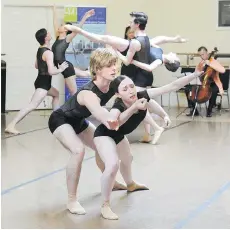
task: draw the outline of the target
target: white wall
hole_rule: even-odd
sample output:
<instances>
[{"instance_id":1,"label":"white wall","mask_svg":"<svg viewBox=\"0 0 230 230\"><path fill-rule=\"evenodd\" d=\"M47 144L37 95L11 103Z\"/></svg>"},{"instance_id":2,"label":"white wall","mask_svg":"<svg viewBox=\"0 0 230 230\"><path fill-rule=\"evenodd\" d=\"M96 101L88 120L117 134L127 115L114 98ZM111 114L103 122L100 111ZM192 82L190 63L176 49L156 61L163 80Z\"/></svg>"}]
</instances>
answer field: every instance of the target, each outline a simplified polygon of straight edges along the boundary
<instances>
[{"instance_id":1,"label":"white wall","mask_svg":"<svg viewBox=\"0 0 230 230\"><path fill-rule=\"evenodd\" d=\"M100 5L107 6L107 32L110 34L123 37L124 27L129 23L129 13L132 11L145 11L149 16L149 22L147 28L147 32L150 37L158 35L172 35L180 34L190 39L188 44L168 44L163 46L165 52L171 51L176 52L195 52L199 46L204 45L210 50L217 46L220 52L226 52L230 53L230 30L217 30L217 0L179 0L175 1L163 0L147 0L143 1L129 0L125 1L121 0L97 0L71 1L61 0L57 1L47 0L34 1L28 0L4 0L2 4L21 5L51 5L55 2L58 5L63 6L68 4L75 5ZM12 68L8 60L7 85L7 101L6 108L10 109L14 108L19 109L29 100L34 89L33 82L36 77L36 70L33 69L34 60L37 48L37 44L34 35L39 26L44 27L53 32L52 23L52 13L51 8L43 7L36 8L36 7L29 8L21 7L14 8L21 16L21 20L24 24L23 28L18 29L13 40L17 42L15 46L12 46L12 42L4 32L9 25L14 25L18 20L14 17L7 17L11 8L7 7L2 8L3 13L2 28L2 51L7 54L6 59L20 59L20 50L26 52L26 58L20 61L20 69L10 70ZM155 79L154 84L159 86L170 82L175 79L170 72L166 71L165 68L160 68L155 71ZM53 84L58 87L62 95L62 102L64 99L64 88L62 76L53 76ZM171 93L171 106L176 105L176 100L175 93ZM164 95L163 99L164 105L168 105L168 95ZM181 104L186 105L184 96L180 96ZM59 13L60 21L63 14L63 10L59 9ZM229 60L221 60L225 65L229 65ZM17 84L16 88L12 86L12 82ZM185 58L182 58L182 63L185 64ZM197 64L197 60L191 64Z\"/></svg>"}]
</instances>

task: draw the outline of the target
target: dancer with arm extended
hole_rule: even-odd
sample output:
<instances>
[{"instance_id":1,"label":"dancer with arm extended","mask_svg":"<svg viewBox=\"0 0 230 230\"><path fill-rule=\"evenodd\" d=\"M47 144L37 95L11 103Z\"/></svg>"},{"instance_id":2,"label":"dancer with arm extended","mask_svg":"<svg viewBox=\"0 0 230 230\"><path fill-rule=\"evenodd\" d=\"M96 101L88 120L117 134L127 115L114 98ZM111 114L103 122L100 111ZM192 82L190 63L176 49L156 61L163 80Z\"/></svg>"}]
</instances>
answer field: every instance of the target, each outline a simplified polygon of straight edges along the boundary
<instances>
[{"instance_id":1,"label":"dancer with arm extended","mask_svg":"<svg viewBox=\"0 0 230 230\"><path fill-rule=\"evenodd\" d=\"M77 87L75 79L76 79L76 75L78 76L85 77L89 77L90 75L89 71L83 71L76 67L74 67L72 63L66 60L65 53L70 43L75 37L79 33L68 31L65 27L65 25L72 25L69 22L61 24L58 28L57 11L55 5L53 8L53 20L54 28L56 36L56 39L52 47L52 50L54 54L54 62L56 66L57 66L65 61L69 64L68 68L64 71L63 70L62 74L64 77L65 83L70 93L70 95L72 95L77 92ZM95 14L94 10L93 9L85 13L81 21L78 26L81 28L87 19Z\"/></svg>"},{"instance_id":2,"label":"dancer with arm extended","mask_svg":"<svg viewBox=\"0 0 230 230\"><path fill-rule=\"evenodd\" d=\"M94 140L98 153L106 166L101 178L101 186L103 202L102 204L101 211L102 216L107 219L118 219L118 216L110 209L110 197L116 174L119 168L119 162L120 160L120 170L127 186L128 192L133 192L139 190L144 190L148 189L146 186L138 183L133 180L131 166L133 159L127 138L124 136L135 130L141 122L145 119L147 111L146 106L147 103L150 99L168 92L174 91L182 87L200 75L203 72L198 72L177 80L167 85L157 88L148 89L140 92L137 92L134 84L132 80L125 76L118 76L111 84L118 97L112 108L119 116L119 128L117 131L109 130L105 125L101 124L97 127L94 136Z\"/></svg>"}]
</instances>

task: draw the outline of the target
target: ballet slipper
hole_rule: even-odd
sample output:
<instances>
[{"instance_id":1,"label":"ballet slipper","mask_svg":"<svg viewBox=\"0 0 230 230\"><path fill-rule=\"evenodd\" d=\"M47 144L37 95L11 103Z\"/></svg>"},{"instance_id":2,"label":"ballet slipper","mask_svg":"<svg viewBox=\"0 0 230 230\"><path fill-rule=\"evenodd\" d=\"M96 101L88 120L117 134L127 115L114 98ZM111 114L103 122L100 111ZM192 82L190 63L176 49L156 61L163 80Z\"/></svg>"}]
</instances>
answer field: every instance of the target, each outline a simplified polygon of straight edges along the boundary
<instances>
[{"instance_id":1,"label":"ballet slipper","mask_svg":"<svg viewBox=\"0 0 230 230\"><path fill-rule=\"evenodd\" d=\"M21 133L17 130L16 130L14 126L8 126L5 130L6 133L17 135Z\"/></svg>"},{"instance_id":2,"label":"ballet slipper","mask_svg":"<svg viewBox=\"0 0 230 230\"><path fill-rule=\"evenodd\" d=\"M151 144L155 145L161 136L161 135L164 131L164 128L160 128L159 130L155 131L153 139L151 142Z\"/></svg>"},{"instance_id":3,"label":"ballet slipper","mask_svg":"<svg viewBox=\"0 0 230 230\"><path fill-rule=\"evenodd\" d=\"M127 185L127 192L133 192L143 190L149 190L149 189L146 185L140 184L135 183L137 182L132 182L131 184Z\"/></svg>"},{"instance_id":4,"label":"ballet slipper","mask_svg":"<svg viewBox=\"0 0 230 230\"><path fill-rule=\"evenodd\" d=\"M143 138L139 140L139 142L144 143L150 143L152 139L151 140L151 135L147 134L146 134L142 137Z\"/></svg>"},{"instance_id":5,"label":"ballet slipper","mask_svg":"<svg viewBox=\"0 0 230 230\"><path fill-rule=\"evenodd\" d=\"M116 181L115 182L115 183L113 187L112 191L125 190L127 190L127 187L124 185Z\"/></svg>"},{"instance_id":6,"label":"ballet slipper","mask_svg":"<svg viewBox=\"0 0 230 230\"><path fill-rule=\"evenodd\" d=\"M67 209L73 214L83 215L87 213L86 212L85 210L78 201L69 201L67 205Z\"/></svg>"},{"instance_id":7,"label":"ballet slipper","mask_svg":"<svg viewBox=\"0 0 230 230\"><path fill-rule=\"evenodd\" d=\"M118 216L111 210L109 202L106 202L102 205L101 210L101 214L103 218L111 220L118 220Z\"/></svg>"}]
</instances>

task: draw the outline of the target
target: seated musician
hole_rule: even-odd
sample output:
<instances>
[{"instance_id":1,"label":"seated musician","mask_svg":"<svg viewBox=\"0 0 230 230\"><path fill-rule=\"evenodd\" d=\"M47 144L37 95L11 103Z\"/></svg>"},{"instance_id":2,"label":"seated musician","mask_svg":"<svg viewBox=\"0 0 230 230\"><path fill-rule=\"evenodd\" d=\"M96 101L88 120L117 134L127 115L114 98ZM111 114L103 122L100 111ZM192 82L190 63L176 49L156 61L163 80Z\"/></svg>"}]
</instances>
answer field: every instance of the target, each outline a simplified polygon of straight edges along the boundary
<instances>
[{"instance_id":1,"label":"seated musician","mask_svg":"<svg viewBox=\"0 0 230 230\"><path fill-rule=\"evenodd\" d=\"M216 104L216 100L218 92L221 94L223 94L223 87L219 77L219 73L223 73L225 72L225 68L216 60L212 57L208 61L209 55L207 48L203 46L201 46L198 50L198 52L202 60L196 67L196 70L200 70L198 71L204 70L205 65L207 65L216 70L216 74L213 76L212 77L211 81L212 81L210 86L212 90L212 95L210 99L208 104L207 115L205 116L210 117L212 116L212 109L215 104ZM191 89L192 86L190 85L186 87L185 91L188 102L188 107L190 108L190 112L187 114L185 115L190 116L192 116L193 112L193 111L195 108L195 103L192 101L191 101L189 97ZM195 115L199 115L198 111L196 109L195 114Z\"/></svg>"}]
</instances>

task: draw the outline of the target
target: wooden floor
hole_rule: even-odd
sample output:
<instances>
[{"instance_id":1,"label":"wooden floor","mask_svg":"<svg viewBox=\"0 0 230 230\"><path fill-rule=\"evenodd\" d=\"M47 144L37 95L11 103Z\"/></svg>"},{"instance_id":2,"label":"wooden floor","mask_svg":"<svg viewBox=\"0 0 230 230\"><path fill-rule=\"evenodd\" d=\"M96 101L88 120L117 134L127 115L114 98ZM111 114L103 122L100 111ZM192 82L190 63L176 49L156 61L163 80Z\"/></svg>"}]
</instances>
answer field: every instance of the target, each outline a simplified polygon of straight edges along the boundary
<instances>
[{"instance_id":1,"label":"wooden floor","mask_svg":"<svg viewBox=\"0 0 230 230\"><path fill-rule=\"evenodd\" d=\"M7 136L2 132L2 185L2 210L1 214L2 228L50 228L139 228L230 228L230 112L223 111L221 116L217 113L212 118L198 117L193 121L182 114L176 119L178 112L175 108L169 111L173 122L172 128L163 133L158 145L141 144L137 142L143 130L142 126L128 136L134 157L133 168L133 175L136 180L149 186L150 190L133 193L128 195L126 191L112 192L112 209L119 215L119 220L115 221L104 220L100 215L101 196L100 191L100 173L96 165L93 151L88 149L84 160L79 189L79 200L88 213L83 216L71 215L66 209L67 194L65 179L65 167L68 157L68 153L51 134L47 126L49 112L37 111L31 114L19 124L18 129L24 133L18 136ZM14 113L2 115L2 131L12 118ZM119 173L118 180L123 181Z\"/></svg>"}]
</instances>

